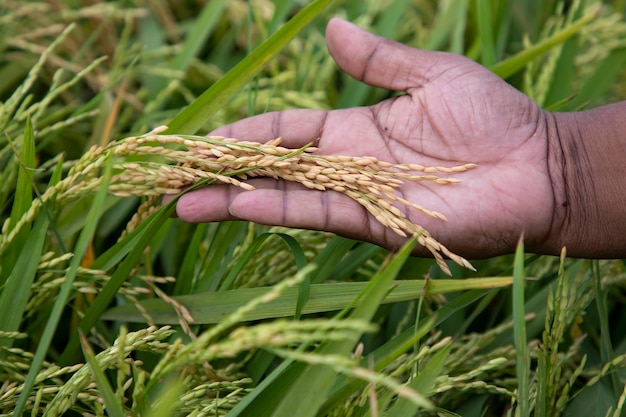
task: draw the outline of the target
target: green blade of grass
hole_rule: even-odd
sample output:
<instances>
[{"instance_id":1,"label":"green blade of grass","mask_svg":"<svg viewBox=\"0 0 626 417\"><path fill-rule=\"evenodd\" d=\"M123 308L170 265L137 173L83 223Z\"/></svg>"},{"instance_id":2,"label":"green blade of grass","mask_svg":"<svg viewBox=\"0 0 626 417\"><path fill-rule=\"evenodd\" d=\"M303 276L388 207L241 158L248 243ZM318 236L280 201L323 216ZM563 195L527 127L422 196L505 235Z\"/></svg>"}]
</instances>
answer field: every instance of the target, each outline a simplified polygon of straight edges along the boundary
<instances>
[{"instance_id":1,"label":"green blade of grass","mask_svg":"<svg viewBox=\"0 0 626 417\"><path fill-rule=\"evenodd\" d=\"M515 254L513 278L513 289L512 293L513 297L514 343L516 350L516 358L518 401L519 406L518 411L520 417L528 417L530 414L530 394L529 390L530 378L530 357L528 346L526 333L525 304L524 288L525 282L524 257L524 246L521 238L517 246Z\"/></svg>"},{"instance_id":2,"label":"green blade of grass","mask_svg":"<svg viewBox=\"0 0 626 417\"><path fill-rule=\"evenodd\" d=\"M485 66L490 67L494 65L496 61L493 27L491 8L492 8L490 0L477 0L477 19L478 35L480 42L481 52L482 50L481 59L481 63Z\"/></svg>"},{"instance_id":3,"label":"green blade of grass","mask_svg":"<svg viewBox=\"0 0 626 417\"><path fill-rule=\"evenodd\" d=\"M545 107L549 105L551 106L572 95L572 86L575 80L577 67L576 60L580 52L579 40L573 37L564 42L559 53L558 62L552 68L548 90L546 93L544 102L537 102L540 106ZM569 11L566 19L570 22L583 16L585 6L583 2L578 2L578 7Z\"/></svg>"},{"instance_id":4,"label":"green blade of grass","mask_svg":"<svg viewBox=\"0 0 626 417\"><path fill-rule=\"evenodd\" d=\"M0 105L0 131L5 131L5 129L14 116L20 105L23 101L27 99L27 95L33 86L46 62L55 49L66 40L68 36L76 26L73 22L65 28L39 57L36 63L30 69L26 78L6 101ZM0 141L3 139L0 136Z\"/></svg>"},{"instance_id":5,"label":"green blade of grass","mask_svg":"<svg viewBox=\"0 0 626 417\"><path fill-rule=\"evenodd\" d=\"M18 148L17 144L10 142L14 153L14 157L18 158L19 164L17 183L13 196L13 204L11 208L10 221L11 230L20 220L22 216L30 207L32 203L33 178L32 171L36 167L35 154L35 138L32 124L29 117L26 122L26 126L20 142L22 146ZM12 270L15 263L18 257L23 252L22 247L28 237L30 230L30 225L26 225L13 240L11 244L7 248L3 248L3 255L0 261L0 286L4 285L8 275Z\"/></svg>"},{"instance_id":6,"label":"green blade of grass","mask_svg":"<svg viewBox=\"0 0 626 417\"><path fill-rule=\"evenodd\" d=\"M291 383L285 386L280 386L280 377L275 386L278 392L282 392L286 395L280 395L278 403L268 404L272 410L268 415L275 417L292 417L294 409L303 410L299 417L311 417L315 416L325 400L336 377L337 373L333 368L324 366L313 366L300 363L290 369L291 375L284 375L284 380ZM416 241L414 237L375 275L355 300L356 306L348 316L352 319L363 320L369 322L378 308L395 278L414 247ZM321 355L328 355L349 356L362 334L355 334L351 338L323 343L315 352ZM425 400L421 403L425 407L429 407L429 402Z\"/></svg>"},{"instance_id":7,"label":"green blade of grass","mask_svg":"<svg viewBox=\"0 0 626 417\"><path fill-rule=\"evenodd\" d=\"M301 318L303 306L308 302L310 295L311 277L307 274L299 285L298 295L296 303L294 318L297 320ZM280 236L288 245L294 257L298 271L307 266L307 260L302 248L296 240L291 236L287 234L281 233Z\"/></svg>"},{"instance_id":8,"label":"green blade of grass","mask_svg":"<svg viewBox=\"0 0 626 417\"><path fill-rule=\"evenodd\" d=\"M321 405L335 376L334 370L323 366L314 366L301 363L292 364L292 360L288 359L279 366L280 373L276 371L253 392L251 399L246 398L228 414L229 417L252 416L292 416L297 409L300 417L314 416ZM362 303L351 313L351 318L368 320L377 308L389 285L408 256L416 240L412 239L395 258L383 268L367 285L364 292L357 297ZM333 342L324 343L315 351L320 354L343 355L347 356L360 335L355 334L354 338ZM301 345L299 351L307 346Z\"/></svg>"},{"instance_id":9,"label":"green blade of grass","mask_svg":"<svg viewBox=\"0 0 626 417\"><path fill-rule=\"evenodd\" d=\"M214 0L209 2L202 8L202 12L194 22L193 26L187 35L183 44L182 49L174 58L170 65L170 69L180 71L186 71L193 59L205 43L222 15L223 10L227 4L228 0ZM152 99L158 94L166 88L170 80L162 77L156 88L150 90L151 95L148 99ZM158 108L153 109L158 111Z\"/></svg>"},{"instance_id":10,"label":"green blade of grass","mask_svg":"<svg viewBox=\"0 0 626 417\"><path fill-rule=\"evenodd\" d=\"M35 278L38 264L32 259L38 259L42 252L46 236L46 230L49 222L47 217L44 213L39 215L32 230L29 224L19 232L1 258L0 291L0 330L10 332L17 331L23 315L30 293L30 288ZM35 141L31 121L27 120L22 142L21 153L16 149L20 164L13 205L11 211L11 225L17 224L25 212L30 208L32 201L33 180L31 170L35 168ZM9 347L14 339L0 339L0 346Z\"/></svg>"},{"instance_id":11,"label":"green blade of grass","mask_svg":"<svg viewBox=\"0 0 626 417\"><path fill-rule=\"evenodd\" d=\"M107 271L115 267L140 243L142 238L145 234L145 229L148 228L151 222L143 222L133 231L124 238L108 249L94 260L91 268ZM164 215L161 220L165 221L166 219Z\"/></svg>"},{"instance_id":12,"label":"green blade of grass","mask_svg":"<svg viewBox=\"0 0 626 417\"><path fill-rule=\"evenodd\" d=\"M409 0L395 0L385 9L380 17L376 22L372 31L380 36L392 39L402 19L405 15L412 2ZM341 90L337 102L333 107L340 108L347 108L365 105L369 94L374 90L374 88L351 77L345 76L345 85Z\"/></svg>"},{"instance_id":13,"label":"green blade of grass","mask_svg":"<svg viewBox=\"0 0 626 417\"><path fill-rule=\"evenodd\" d=\"M292 251L296 260L299 269L306 265L306 258L302 249L292 237L288 235L280 233L274 233L268 232L257 236L247 249L243 253L239 255L236 263L232 268L222 283L218 291L221 292L228 290L246 264L248 264L253 255L257 252L263 243L271 236L276 235L282 238L288 245Z\"/></svg>"},{"instance_id":14,"label":"green blade of grass","mask_svg":"<svg viewBox=\"0 0 626 417\"><path fill-rule=\"evenodd\" d=\"M361 267L369 260L374 258L378 253L383 253L384 249L376 245L364 242L359 242L336 264L330 274L334 281L344 281L349 279Z\"/></svg>"},{"instance_id":15,"label":"green blade of grass","mask_svg":"<svg viewBox=\"0 0 626 417\"><path fill-rule=\"evenodd\" d=\"M453 314L485 296L486 292L483 290L468 290L452 300L436 311L436 315L431 316L421 324L417 330L414 326L405 330L400 334L393 338L377 349L361 361L361 366L368 367L372 359L374 363L374 370L379 371L386 367L414 346L415 342L421 340L429 331L442 323ZM362 381L349 380L343 378L338 380L327 400L320 411L319 415L326 415L334 408L340 405L344 400L358 389L364 385Z\"/></svg>"},{"instance_id":16,"label":"green blade of grass","mask_svg":"<svg viewBox=\"0 0 626 417\"><path fill-rule=\"evenodd\" d=\"M591 271L594 280L596 297L595 298L600 328L600 353L602 362L609 363L615 357L613 346L611 339L609 310L607 304L607 295L602 286L602 278L600 272L598 260L591 260ZM619 379L615 373L612 373L608 380L609 391L614 395L613 401L617 401L621 392Z\"/></svg>"},{"instance_id":17,"label":"green blade of grass","mask_svg":"<svg viewBox=\"0 0 626 417\"><path fill-rule=\"evenodd\" d=\"M438 50L443 49L447 42L449 42L448 51L459 54L463 54L464 48L463 42L465 29L467 25L469 0L458 0L454 2L447 3L447 8L440 7L433 26L429 32L424 47L427 50Z\"/></svg>"},{"instance_id":18,"label":"green blade of grass","mask_svg":"<svg viewBox=\"0 0 626 417\"><path fill-rule=\"evenodd\" d=\"M168 134L194 134L210 119L211 115L221 109L233 95L244 88L246 82L259 72L266 63L271 59L294 37L333 0L315 0L309 4L248 55L200 96L175 116L168 124Z\"/></svg>"},{"instance_id":19,"label":"green blade of grass","mask_svg":"<svg viewBox=\"0 0 626 417\"><path fill-rule=\"evenodd\" d=\"M19 325L25 312L31 287L36 277L38 262L32 262L42 254L50 218L47 212L42 211L35 221L33 228L29 232L27 240L20 248L18 260L11 267L8 281L1 291L0 300L0 330L9 332L18 330ZM63 166L63 161L59 160L49 182L50 188L59 182L62 176ZM0 346L7 347L11 346L13 339L0 339Z\"/></svg>"},{"instance_id":20,"label":"green blade of grass","mask_svg":"<svg viewBox=\"0 0 626 417\"><path fill-rule=\"evenodd\" d=\"M158 398L153 405L140 415L144 415L147 417L170 417L178 415L176 408L176 406L180 404L180 398L184 393L184 385L179 377L175 377L170 379L161 385Z\"/></svg>"},{"instance_id":21,"label":"green blade of grass","mask_svg":"<svg viewBox=\"0 0 626 417\"><path fill-rule=\"evenodd\" d=\"M179 303L188 309L197 324L217 323L221 319L256 297L265 292L268 288L260 287L234 290L217 293L213 292L173 297ZM364 282L312 284L308 301L302 308L302 314L308 314L343 309L363 291L367 288L368 283ZM495 277L489 278L430 280L426 288L426 295L431 295L476 289L486 290L511 285L512 277ZM293 315L299 292L299 288L288 288L276 299L260 306L244 316L244 320L256 320L275 317L288 317ZM401 280L393 283L391 290L383 298L382 303L394 303L418 298L423 290L424 280ZM175 310L165 300L151 299L139 303L156 323L175 324L178 319ZM146 319L130 304L112 308L102 316L108 320L134 321L142 322Z\"/></svg>"},{"instance_id":22,"label":"green blade of grass","mask_svg":"<svg viewBox=\"0 0 626 417\"><path fill-rule=\"evenodd\" d=\"M486 292L483 297L478 304L466 318L460 326L458 326L458 330L457 334L464 334L472 323L475 321L478 316L488 309L495 298L498 294L497 290Z\"/></svg>"},{"instance_id":23,"label":"green blade of grass","mask_svg":"<svg viewBox=\"0 0 626 417\"><path fill-rule=\"evenodd\" d=\"M622 48L614 51L603 61L600 64L597 69L585 82L580 91L572 101L568 104L568 108L572 109L576 109L589 104L593 105L602 104L611 88L618 84L620 75L623 74L623 69L626 63L626 48Z\"/></svg>"},{"instance_id":24,"label":"green blade of grass","mask_svg":"<svg viewBox=\"0 0 626 417\"><path fill-rule=\"evenodd\" d=\"M250 246L239 256L237 262L231 269L217 292L222 292L231 287L236 278L245 266L268 238L275 235L281 238L289 247L294 257L298 269L302 269L308 264L304 252L298 243L292 236L282 233L271 233L267 232L257 236ZM295 308L295 318L298 319L302 313L302 307L308 300L310 293L310 279L308 274L299 286L298 296Z\"/></svg>"},{"instance_id":25,"label":"green blade of grass","mask_svg":"<svg viewBox=\"0 0 626 417\"><path fill-rule=\"evenodd\" d=\"M415 327L408 329L392 339L362 359L360 363L361 367L372 368L376 373L380 371L411 349L414 345L431 331L435 327L436 318L434 315L421 323L417 329ZM322 406L318 415L328 415L333 408L340 407L345 400L366 384L365 381L339 376L325 402Z\"/></svg>"},{"instance_id":26,"label":"green blade of grass","mask_svg":"<svg viewBox=\"0 0 626 417\"><path fill-rule=\"evenodd\" d=\"M452 345L450 344L432 356L414 379L407 386L411 388L427 397L431 395L437 377L439 377L443 370L445 362L450 352ZM399 417L412 416L416 414L419 408L415 403L403 398L399 398L395 404L387 410L386 415L390 417Z\"/></svg>"},{"instance_id":27,"label":"green blade of grass","mask_svg":"<svg viewBox=\"0 0 626 417\"><path fill-rule=\"evenodd\" d=\"M93 326L100 318L116 295L119 289L131 274L132 270L136 267L144 253L145 249L148 245L157 231L166 224L166 221L174 210L176 199L163 206L141 225L139 233L128 235L135 243L119 266L115 270L115 271L107 283L97 296L86 312L79 325L80 330L86 334L90 331ZM71 337L59 359L58 362L64 364L68 364L73 362L79 346L78 332L74 332ZM97 259L93 265L98 265Z\"/></svg>"},{"instance_id":28,"label":"green blade of grass","mask_svg":"<svg viewBox=\"0 0 626 417\"><path fill-rule=\"evenodd\" d=\"M106 162L101 185L98 189L84 227L78 238L70 264L42 334L21 392L14 411L15 415L21 415L34 384L37 375L44 361L66 305L81 263L96 229L98 220L102 214L104 202L107 192L108 184L112 174L113 158L108 158Z\"/></svg>"},{"instance_id":29,"label":"green blade of grass","mask_svg":"<svg viewBox=\"0 0 626 417\"><path fill-rule=\"evenodd\" d=\"M25 129L22 138L20 150L14 149L19 157L20 165L14 199L10 217L12 225L16 224L25 212L30 208L32 200L33 177L32 172L36 166L36 153L34 129L30 117L26 121Z\"/></svg>"},{"instance_id":30,"label":"green blade of grass","mask_svg":"<svg viewBox=\"0 0 626 417\"><path fill-rule=\"evenodd\" d=\"M496 8L494 30L495 41L494 44L496 62L501 60L505 53L506 49L510 43L510 39L512 26L514 4L511 2L498 2Z\"/></svg>"},{"instance_id":31,"label":"green blade of grass","mask_svg":"<svg viewBox=\"0 0 626 417\"><path fill-rule=\"evenodd\" d=\"M348 239L337 236L333 236L333 238L329 241L321 252L317 255L313 261L318 267L311 278L311 282L314 284L322 283L328 278L336 266L340 263L343 258L357 242L353 240Z\"/></svg>"},{"instance_id":32,"label":"green blade of grass","mask_svg":"<svg viewBox=\"0 0 626 417\"><path fill-rule=\"evenodd\" d=\"M41 256L47 234L47 229L49 222L45 213L41 213L37 218L33 228L29 233L28 238L21 248L21 252L12 268L9 276L0 296L0 331L9 332L17 331L23 317L30 293L30 289L35 279L38 265L37 261ZM10 347L14 339L8 339L0 338L0 347Z\"/></svg>"},{"instance_id":33,"label":"green blade of grass","mask_svg":"<svg viewBox=\"0 0 626 417\"><path fill-rule=\"evenodd\" d=\"M272 3L274 3L275 8L273 16L271 21L268 26L268 33L272 34L275 32L279 25L283 23L287 17L289 11L293 6L296 2L296 0L276 0Z\"/></svg>"},{"instance_id":34,"label":"green blade of grass","mask_svg":"<svg viewBox=\"0 0 626 417\"><path fill-rule=\"evenodd\" d=\"M223 222L218 224L212 225L209 238L210 246L203 259L200 273L193 289L194 292L215 291L219 288L220 284L223 280L227 267L232 259L237 242L241 242L247 229L247 224L240 222ZM231 242L227 245L222 242Z\"/></svg>"},{"instance_id":35,"label":"green blade of grass","mask_svg":"<svg viewBox=\"0 0 626 417\"><path fill-rule=\"evenodd\" d=\"M196 267L197 255L200 251L202 241L207 232L209 224L196 224L195 229L190 241L187 244L185 254L177 278L173 292L173 295L182 295L189 294L192 292L194 281L196 278Z\"/></svg>"},{"instance_id":36,"label":"green blade of grass","mask_svg":"<svg viewBox=\"0 0 626 417\"><path fill-rule=\"evenodd\" d=\"M305 267L308 263L304 251L296 239L292 236L288 234L284 233L273 233L280 237L286 243L290 250L294 258L296 265L299 270Z\"/></svg>"},{"instance_id":37,"label":"green blade of grass","mask_svg":"<svg viewBox=\"0 0 626 417\"><path fill-rule=\"evenodd\" d=\"M536 44L520 52L515 55L496 64L490 67L493 72L505 79L511 76L521 69L534 59L552 48L564 42L573 36L594 19L598 14L598 9L596 11L589 13L551 36L542 40Z\"/></svg>"},{"instance_id":38,"label":"green blade of grass","mask_svg":"<svg viewBox=\"0 0 626 417\"><path fill-rule=\"evenodd\" d=\"M124 411L103 371L99 366L94 353L87 339L81 331L79 335L83 353L86 359L87 363L96 383L97 387L107 411L108 416L113 417L126 417Z\"/></svg>"}]
</instances>

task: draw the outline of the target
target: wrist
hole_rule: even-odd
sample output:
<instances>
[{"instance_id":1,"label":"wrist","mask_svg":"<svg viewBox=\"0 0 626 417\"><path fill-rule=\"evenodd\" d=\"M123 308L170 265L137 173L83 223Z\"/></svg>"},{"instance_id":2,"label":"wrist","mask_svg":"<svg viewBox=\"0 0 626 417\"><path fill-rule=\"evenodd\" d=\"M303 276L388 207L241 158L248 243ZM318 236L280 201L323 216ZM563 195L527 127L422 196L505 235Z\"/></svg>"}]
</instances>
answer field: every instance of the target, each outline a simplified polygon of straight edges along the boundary
<instances>
[{"instance_id":1,"label":"wrist","mask_svg":"<svg viewBox=\"0 0 626 417\"><path fill-rule=\"evenodd\" d=\"M626 165L624 161L626 153L626 103L616 104L582 112L548 114L548 171L552 185L554 201L551 226L547 239L536 252L557 255L565 245L569 256L595 258L617 258L626 256L626 217L624 185L626 181Z\"/></svg>"}]
</instances>

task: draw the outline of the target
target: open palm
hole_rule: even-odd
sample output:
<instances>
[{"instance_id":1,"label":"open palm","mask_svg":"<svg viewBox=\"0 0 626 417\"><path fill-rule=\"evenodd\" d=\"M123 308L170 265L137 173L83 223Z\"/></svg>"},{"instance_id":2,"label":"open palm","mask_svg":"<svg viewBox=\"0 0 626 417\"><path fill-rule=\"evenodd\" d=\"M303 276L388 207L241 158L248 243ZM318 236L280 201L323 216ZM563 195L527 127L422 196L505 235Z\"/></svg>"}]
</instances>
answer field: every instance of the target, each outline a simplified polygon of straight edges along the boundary
<instances>
[{"instance_id":1,"label":"open palm","mask_svg":"<svg viewBox=\"0 0 626 417\"><path fill-rule=\"evenodd\" d=\"M477 163L476 169L457 175L462 184L442 185L422 183L406 184L400 190L404 198L442 213L448 218L447 222L430 218L421 213L408 211L410 219L426 228L437 239L453 251L470 258L480 258L511 252L523 232L528 243L540 245L550 229L553 204L553 193L548 170L548 128L551 117L527 97L478 64L459 55L418 50L373 35L339 19L333 19L326 30L329 51L342 69L364 83L406 93L373 106L331 111L305 110L289 110L252 117L218 129L214 134L261 142L281 136L285 147L299 147L313 141L321 154L370 155L389 162L444 166ZM258 178L254 183L257 190L247 191L225 186L208 187L185 195L178 202L177 213L184 220L197 222L244 219L261 223L324 230L394 248L406 240L380 224L358 204L338 193L308 190L296 184Z\"/></svg>"}]
</instances>

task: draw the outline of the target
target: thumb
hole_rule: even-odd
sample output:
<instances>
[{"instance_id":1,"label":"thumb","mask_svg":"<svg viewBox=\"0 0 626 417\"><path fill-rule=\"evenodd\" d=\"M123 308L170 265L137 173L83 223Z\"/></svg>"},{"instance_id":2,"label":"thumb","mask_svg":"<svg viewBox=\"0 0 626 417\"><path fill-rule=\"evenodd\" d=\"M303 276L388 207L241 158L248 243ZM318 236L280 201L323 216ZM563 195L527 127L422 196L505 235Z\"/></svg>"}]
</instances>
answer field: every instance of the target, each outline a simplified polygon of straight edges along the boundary
<instances>
[{"instance_id":1,"label":"thumb","mask_svg":"<svg viewBox=\"0 0 626 417\"><path fill-rule=\"evenodd\" d=\"M404 91L410 88L423 86L428 80L428 75L434 69L436 73L441 64L449 64L449 59L455 59L452 54L419 50L372 34L346 21L334 17L328 24L326 31L327 45L330 53L341 69L356 79L372 86L395 90Z\"/></svg>"}]
</instances>

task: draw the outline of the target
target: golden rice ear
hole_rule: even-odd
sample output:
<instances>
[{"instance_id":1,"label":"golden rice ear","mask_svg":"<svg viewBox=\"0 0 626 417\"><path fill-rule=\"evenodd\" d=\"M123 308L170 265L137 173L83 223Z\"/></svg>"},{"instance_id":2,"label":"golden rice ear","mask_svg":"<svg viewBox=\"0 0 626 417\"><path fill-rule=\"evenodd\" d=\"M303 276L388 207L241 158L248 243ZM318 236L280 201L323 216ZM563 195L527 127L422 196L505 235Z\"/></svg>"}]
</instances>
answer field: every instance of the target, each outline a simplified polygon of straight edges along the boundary
<instances>
[{"instance_id":1,"label":"golden rice ear","mask_svg":"<svg viewBox=\"0 0 626 417\"><path fill-rule=\"evenodd\" d=\"M407 182L428 182L444 186L452 186L459 183L459 179L448 177L453 173L462 173L477 166L471 163L450 167L430 167L414 164L394 164L369 156L318 155L317 148L308 145L299 149L291 149L280 146L281 138L272 139L263 144L215 136L204 137L192 136L160 135L166 128L160 127L143 136L133 137L109 144L106 148L95 148L84 169L85 177L97 175L98 169L92 169L103 164L102 159L114 154L117 159L115 166L117 172L110 184L110 192L122 196L134 195L149 196L180 193L186 188L202 180L233 185L248 190L255 189L245 181L249 178L267 177L300 183L310 189L322 191L331 190L342 193L360 204L378 221L402 237L418 235L418 243L430 251L442 270L449 274L449 269L444 260L444 256L465 267L473 269L467 260L451 252L436 240L421 226L412 222L400 207L416 210L444 222L446 218L443 214L402 198L396 191ZM124 160L132 156L132 163Z\"/></svg>"}]
</instances>

